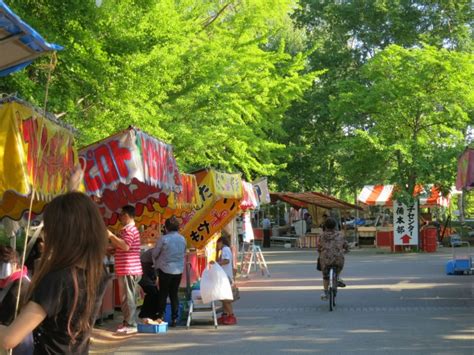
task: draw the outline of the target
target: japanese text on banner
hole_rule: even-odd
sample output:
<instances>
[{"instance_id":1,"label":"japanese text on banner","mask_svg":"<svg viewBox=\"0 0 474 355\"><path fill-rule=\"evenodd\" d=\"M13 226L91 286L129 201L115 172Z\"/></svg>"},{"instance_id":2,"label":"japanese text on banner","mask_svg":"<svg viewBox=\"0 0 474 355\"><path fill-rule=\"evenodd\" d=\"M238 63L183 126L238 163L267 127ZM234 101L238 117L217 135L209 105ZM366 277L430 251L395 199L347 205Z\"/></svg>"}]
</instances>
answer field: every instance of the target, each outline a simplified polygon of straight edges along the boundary
<instances>
[{"instance_id":1,"label":"japanese text on banner","mask_svg":"<svg viewBox=\"0 0 474 355\"><path fill-rule=\"evenodd\" d=\"M407 205L400 201L394 201L394 245L418 245L418 202L407 206Z\"/></svg>"}]
</instances>

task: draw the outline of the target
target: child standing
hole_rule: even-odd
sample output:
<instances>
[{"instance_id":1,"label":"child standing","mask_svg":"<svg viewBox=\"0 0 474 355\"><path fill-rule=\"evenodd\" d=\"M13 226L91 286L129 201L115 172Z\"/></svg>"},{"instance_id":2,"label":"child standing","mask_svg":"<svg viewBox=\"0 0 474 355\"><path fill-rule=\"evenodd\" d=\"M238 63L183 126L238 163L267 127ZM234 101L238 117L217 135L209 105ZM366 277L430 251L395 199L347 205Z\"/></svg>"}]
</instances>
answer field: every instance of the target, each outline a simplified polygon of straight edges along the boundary
<instances>
[{"instance_id":1,"label":"child standing","mask_svg":"<svg viewBox=\"0 0 474 355\"><path fill-rule=\"evenodd\" d=\"M227 237L223 236L218 239L217 244L217 263L222 267L229 279L232 286L234 281L233 282L234 277L233 272L233 258L232 251L230 247L230 243ZM223 307L224 311L223 315L218 319L218 323L222 325L233 325L237 324L237 320L234 314L232 304L234 300L222 300Z\"/></svg>"}]
</instances>

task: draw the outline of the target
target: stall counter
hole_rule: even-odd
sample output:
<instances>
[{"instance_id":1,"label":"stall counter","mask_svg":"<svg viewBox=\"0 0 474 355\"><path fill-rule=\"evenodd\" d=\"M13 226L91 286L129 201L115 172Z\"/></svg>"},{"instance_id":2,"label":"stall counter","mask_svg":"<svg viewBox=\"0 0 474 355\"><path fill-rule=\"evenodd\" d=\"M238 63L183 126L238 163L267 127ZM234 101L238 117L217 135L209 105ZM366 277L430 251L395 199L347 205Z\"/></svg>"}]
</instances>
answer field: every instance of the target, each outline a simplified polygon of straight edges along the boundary
<instances>
[{"instance_id":1,"label":"stall counter","mask_svg":"<svg viewBox=\"0 0 474 355\"><path fill-rule=\"evenodd\" d=\"M376 227L359 227L357 228L359 239L359 246L374 246L375 244L377 229Z\"/></svg>"}]
</instances>

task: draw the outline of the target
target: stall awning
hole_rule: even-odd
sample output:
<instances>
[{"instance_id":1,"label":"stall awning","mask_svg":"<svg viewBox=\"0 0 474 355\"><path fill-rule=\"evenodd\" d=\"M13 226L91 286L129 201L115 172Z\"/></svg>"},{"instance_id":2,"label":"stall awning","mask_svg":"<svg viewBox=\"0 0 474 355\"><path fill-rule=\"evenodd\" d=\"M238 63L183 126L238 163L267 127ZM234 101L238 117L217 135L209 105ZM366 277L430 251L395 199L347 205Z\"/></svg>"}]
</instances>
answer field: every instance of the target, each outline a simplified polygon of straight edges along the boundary
<instances>
[{"instance_id":1,"label":"stall awning","mask_svg":"<svg viewBox=\"0 0 474 355\"><path fill-rule=\"evenodd\" d=\"M182 218L200 205L200 201L198 187L196 178L194 175L181 173L180 176L182 190L179 192L173 192L168 195L167 201L154 199L152 195L143 208L141 204L138 205L138 212L135 221L139 225L143 225L148 226L161 223L169 217L174 216Z\"/></svg>"},{"instance_id":2,"label":"stall awning","mask_svg":"<svg viewBox=\"0 0 474 355\"><path fill-rule=\"evenodd\" d=\"M0 77L5 76L11 73L22 69L28 65L36 58L48 52L63 49L58 45L49 43L37 32L20 18L1 0L0 1Z\"/></svg>"},{"instance_id":3,"label":"stall awning","mask_svg":"<svg viewBox=\"0 0 474 355\"><path fill-rule=\"evenodd\" d=\"M134 205L138 217L147 211L163 213L169 205L169 194L182 192L182 182L173 153L171 146L144 132L134 127L129 127L128 129L91 145L80 150L80 161L85 170L84 181L87 193L97 202L107 224L113 226L117 224L120 209L125 205Z\"/></svg>"},{"instance_id":4,"label":"stall awning","mask_svg":"<svg viewBox=\"0 0 474 355\"><path fill-rule=\"evenodd\" d=\"M391 206L393 202L392 197L394 189L394 185L366 185L359 195L358 200L362 203L371 206ZM445 207L449 207L449 198L442 196L438 189L434 186L432 186L429 195L420 184L416 189L416 193L420 196L420 206L425 207L438 206Z\"/></svg>"},{"instance_id":5,"label":"stall awning","mask_svg":"<svg viewBox=\"0 0 474 355\"><path fill-rule=\"evenodd\" d=\"M280 200L285 202L297 208L306 208L311 205L327 209L332 209L334 208L346 210L351 209L361 209L355 205L349 203L331 196L327 195L317 192L304 192L300 193L288 192L280 192L278 193L270 193L271 198L273 203Z\"/></svg>"},{"instance_id":6,"label":"stall awning","mask_svg":"<svg viewBox=\"0 0 474 355\"><path fill-rule=\"evenodd\" d=\"M20 99L11 97L0 100L0 218L7 217L18 221L29 208L30 198L34 193L34 201L32 213L37 214L41 213L46 203L50 201L54 196L66 192L68 179L78 161L77 151L74 144L74 135L70 128L57 122L51 115L47 114Z\"/></svg>"}]
</instances>

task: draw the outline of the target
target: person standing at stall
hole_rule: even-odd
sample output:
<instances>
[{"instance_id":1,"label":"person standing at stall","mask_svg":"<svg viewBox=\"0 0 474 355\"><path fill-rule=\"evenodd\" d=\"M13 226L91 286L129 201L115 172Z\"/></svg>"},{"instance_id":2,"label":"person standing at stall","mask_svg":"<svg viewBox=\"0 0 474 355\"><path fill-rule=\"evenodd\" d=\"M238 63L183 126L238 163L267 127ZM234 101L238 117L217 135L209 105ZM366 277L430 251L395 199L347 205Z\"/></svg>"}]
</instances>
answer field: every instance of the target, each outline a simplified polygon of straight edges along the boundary
<instances>
[{"instance_id":1,"label":"person standing at stall","mask_svg":"<svg viewBox=\"0 0 474 355\"><path fill-rule=\"evenodd\" d=\"M145 294L144 300L139 314L139 318L141 318L144 323L150 323L150 320L155 321L158 317L159 293L156 283L157 280L156 273L154 268L152 252L153 254L153 248L149 249L141 255L141 261L142 265L143 273L142 277L139 283Z\"/></svg>"},{"instance_id":2,"label":"person standing at stall","mask_svg":"<svg viewBox=\"0 0 474 355\"><path fill-rule=\"evenodd\" d=\"M155 267L157 270L159 281L159 294L158 323L164 319L167 298L170 297L171 307L171 327L176 327L178 321L179 311L179 302L178 293L184 267L186 250L186 239L178 232L180 224L178 220L174 216L166 220L165 225L166 234L159 239L153 251L153 258Z\"/></svg>"},{"instance_id":3,"label":"person standing at stall","mask_svg":"<svg viewBox=\"0 0 474 355\"><path fill-rule=\"evenodd\" d=\"M137 331L137 308L136 304L137 294L137 289L142 273L142 268L140 258L140 235L134 221L135 213L135 207L127 205L122 208L120 215L120 221L123 226L118 236L109 231L108 236L110 241L115 248L115 272L118 279L121 307L123 317L123 321L117 330L118 333L129 334Z\"/></svg>"},{"instance_id":4,"label":"person standing at stall","mask_svg":"<svg viewBox=\"0 0 474 355\"><path fill-rule=\"evenodd\" d=\"M262 221L263 233L264 240L263 241L263 247L266 248L270 248L271 244L270 238L271 230L271 223L270 219L266 216Z\"/></svg>"}]
</instances>

